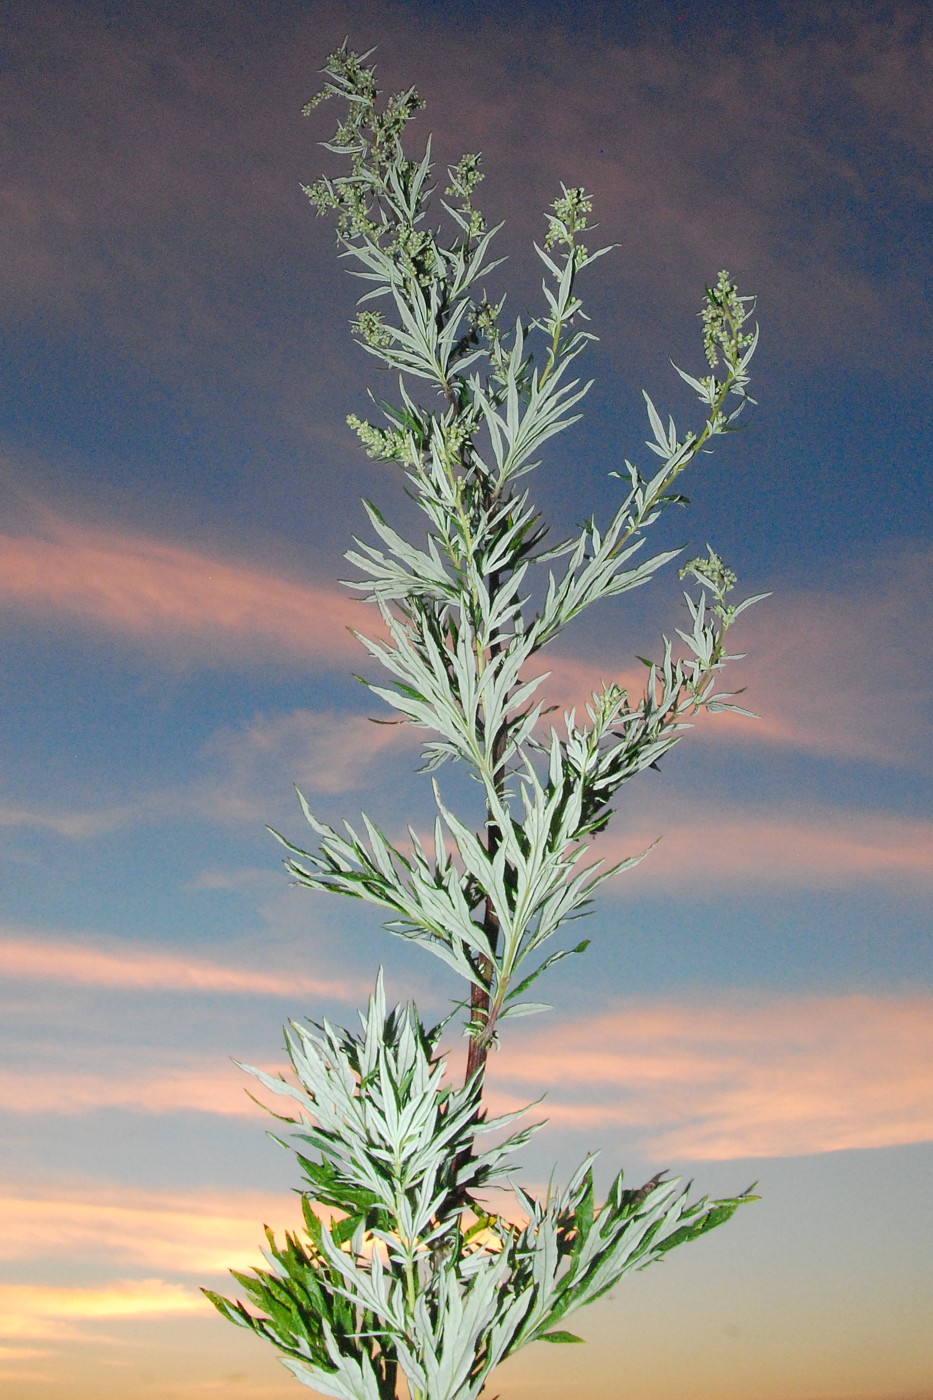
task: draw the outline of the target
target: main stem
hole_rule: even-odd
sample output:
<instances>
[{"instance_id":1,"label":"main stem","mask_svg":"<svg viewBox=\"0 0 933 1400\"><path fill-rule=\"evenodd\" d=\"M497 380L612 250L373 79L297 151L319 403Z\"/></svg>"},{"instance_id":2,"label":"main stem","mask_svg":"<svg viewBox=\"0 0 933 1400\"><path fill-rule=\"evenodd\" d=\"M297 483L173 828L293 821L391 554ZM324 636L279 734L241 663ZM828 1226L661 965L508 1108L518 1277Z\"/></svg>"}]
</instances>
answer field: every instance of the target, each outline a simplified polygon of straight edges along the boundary
<instances>
[{"instance_id":1,"label":"main stem","mask_svg":"<svg viewBox=\"0 0 933 1400\"><path fill-rule=\"evenodd\" d=\"M476 969L483 985L471 984L470 1009L470 1024L480 1028L470 1037L465 1077L468 1084L475 1075L484 1071L489 1043L485 1033L491 1002L490 990L500 931L500 920L491 896L487 895L484 906L483 928L489 953L478 958ZM494 790L500 801L504 796L504 774L501 767L507 745L507 726L503 722L494 736L492 753ZM487 804L486 849L491 858L501 842L501 835L491 804ZM455 417L459 417L462 409L459 393L450 381L442 379L442 389ZM489 575L488 592L491 598L497 593L502 581L502 571L497 570ZM494 638L489 647L489 660L501 654L502 644ZM489 510L494 493L487 478L483 508ZM461 449L460 468L466 469L466 453Z\"/></svg>"},{"instance_id":2,"label":"main stem","mask_svg":"<svg viewBox=\"0 0 933 1400\"><path fill-rule=\"evenodd\" d=\"M487 894L484 905L483 928L490 954L480 957L477 969L483 985L471 984L470 1013L471 1024L480 1028L470 1037L465 1078L467 1083L478 1073L483 1073L488 1054L489 1042L486 1033L491 999L490 990L500 931L500 920L491 895ZM504 796L504 774L501 767L507 744L507 730L504 722L494 736L492 753L495 792L500 801ZM493 858L501 841L501 833L490 804L487 808L487 854ZM498 571L490 576L489 592L492 596L496 593L501 583L501 575ZM501 642L493 641L490 647L490 659L501 653Z\"/></svg>"}]
</instances>

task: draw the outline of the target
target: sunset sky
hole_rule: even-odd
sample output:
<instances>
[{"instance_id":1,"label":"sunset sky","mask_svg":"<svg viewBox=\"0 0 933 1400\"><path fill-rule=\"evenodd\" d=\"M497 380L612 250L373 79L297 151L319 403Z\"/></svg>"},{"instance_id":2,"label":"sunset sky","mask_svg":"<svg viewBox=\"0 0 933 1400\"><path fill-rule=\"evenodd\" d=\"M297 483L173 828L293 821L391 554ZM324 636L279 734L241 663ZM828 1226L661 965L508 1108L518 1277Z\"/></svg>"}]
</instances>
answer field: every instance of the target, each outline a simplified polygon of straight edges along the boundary
<instances>
[{"instance_id":1,"label":"sunset sky","mask_svg":"<svg viewBox=\"0 0 933 1400\"><path fill-rule=\"evenodd\" d=\"M0 1391L6 1400L274 1400L304 1393L259 1342L222 1322L197 1291L260 1260L261 1226L295 1223L297 1175L231 1058L278 1068L287 1018L355 1019L381 962L391 996L442 1017L460 988L431 960L391 938L369 908L290 887L266 824L305 840L294 783L329 822L367 812L393 834L433 813L415 733L368 722L387 713L352 677L368 663L347 628L372 626L369 609L339 584L352 534L365 534L364 495L393 520L412 521L397 474L366 459L343 420L394 387L348 335L357 291L299 186L325 169L335 108L301 118L326 56L343 40L376 51L384 91L415 84L428 103L413 127L418 144L432 130L439 167L478 149L488 174L478 196L510 261L493 275L513 314L542 307L533 247L561 182L588 188L610 254L581 284L593 330L586 419L554 443L531 487L558 536L615 510L624 457L650 465L641 388L686 428L696 404L669 364L704 373L698 316L704 286L724 267L759 301L750 426L690 471L691 511L664 518L653 547L716 548L738 574L740 594L771 592L736 624L733 682L760 719L708 716L661 765L632 783L599 854L628 856L663 838L644 863L604 887L586 929L593 946L538 985L556 1010L508 1029L489 1071L493 1103L510 1108L549 1091L524 1178L538 1188L598 1148L601 1186L622 1164L635 1185L662 1167L723 1195L758 1181L762 1202L574 1319L588 1346L523 1352L497 1378L505 1400L933 1400L933 886L929 301L931 34L921 3L587 3L242 0L15 0L5 8L0 527L3 722L0 744ZM593 611L554 648L548 695L578 704L601 679L627 679L686 616L673 567L647 589Z\"/></svg>"}]
</instances>

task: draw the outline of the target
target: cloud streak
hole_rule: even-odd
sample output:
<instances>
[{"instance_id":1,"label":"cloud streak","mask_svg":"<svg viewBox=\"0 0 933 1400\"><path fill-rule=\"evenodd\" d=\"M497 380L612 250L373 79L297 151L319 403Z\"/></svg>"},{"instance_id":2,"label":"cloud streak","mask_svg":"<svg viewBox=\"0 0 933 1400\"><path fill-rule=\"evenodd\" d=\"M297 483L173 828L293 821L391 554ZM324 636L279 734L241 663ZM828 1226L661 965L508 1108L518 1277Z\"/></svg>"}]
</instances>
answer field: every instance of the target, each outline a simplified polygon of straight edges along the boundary
<instances>
[{"instance_id":1,"label":"cloud streak","mask_svg":"<svg viewBox=\"0 0 933 1400\"><path fill-rule=\"evenodd\" d=\"M147 951L120 943L101 946L61 939L40 939L7 934L0 943L0 975L8 979L69 984L111 989L220 995L263 995L277 997L308 996L352 1000L360 989L347 981L313 978L294 973L270 973L255 969L227 967L204 960L162 951Z\"/></svg>"},{"instance_id":2,"label":"cloud streak","mask_svg":"<svg viewBox=\"0 0 933 1400\"><path fill-rule=\"evenodd\" d=\"M273 769L278 776L284 770L303 792L327 795L357 790L371 780L370 768L381 757L416 747L427 734L408 724L392 723L390 711L380 705L379 719L387 722L375 723L365 715L303 708L276 714L258 714L243 727L218 731L207 744L207 753L220 759L224 770L221 780L222 804L232 811L240 806L251 815L256 810L255 793L265 773ZM213 793L203 793L204 815L209 815L215 800Z\"/></svg>"},{"instance_id":3,"label":"cloud streak","mask_svg":"<svg viewBox=\"0 0 933 1400\"><path fill-rule=\"evenodd\" d=\"M879 884L918 894L933 887L933 822L889 814L813 804L770 804L765 809L740 803L731 806L674 798L669 808L658 802L643 806L638 825L618 825L593 844L596 852L607 864L646 851L659 836L660 842L637 867L618 876L603 888L608 897L640 894L662 881L666 889L678 892L769 885L790 889L821 889Z\"/></svg>"},{"instance_id":4,"label":"cloud streak","mask_svg":"<svg viewBox=\"0 0 933 1400\"><path fill-rule=\"evenodd\" d=\"M929 128L929 102L921 77L928 43L909 5L882 17L865 4L823 21L801 6L784 7L779 25L764 33L729 27L727 16L687 38L703 62L685 65L675 26L632 22L596 44L591 29L553 23L539 34L534 63L516 67L508 18L480 14L465 27L438 11L415 26L379 6L316 3L312 14L261 28L251 14L227 14L222 48L194 27L136 13L132 25L101 25L94 15L66 17L49 4L35 7L34 22L12 37L13 105L20 135L6 193L11 303L17 310L82 302L134 320L140 337L172 320L172 351L185 346L178 303L219 343L224 331L215 278L203 273L219 259L227 285L249 289L257 260L266 254L271 268L299 258L294 246L297 171L309 178L308 130L296 113L316 85L305 58L350 30L379 35L380 76L388 87L418 79L444 154L480 147L503 168L499 197L513 214L553 185L554 168L595 190L604 221L622 230L642 283L667 286L688 267L716 268L722 256L768 270L769 301L793 332L802 323L848 359L867 355L892 318L883 311L910 300L911 213L924 200L915 165ZM863 219L873 211L877 237L886 236L885 274L859 267ZM29 78L38 44L51 80L38 98ZM877 219L878 187L884 192L887 218ZM830 112L815 94L834 91ZM244 183L255 199L244 214ZM874 337L852 334L870 322Z\"/></svg>"},{"instance_id":5,"label":"cloud streak","mask_svg":"<svg viewBox=\"0 0 933 1400\"><path fill-rule=\"evenodd\" d=\"M359 665L365 658L350 629L379 633L377 613L340 587L309 584L147 535L82 525L46 513L43 533L0 538L0 611L48 622L50 616L207 666L259 664L271 658L327 670ZM851 758L901 766L927 763L924 737L930 722L929 598L933 597L933 550L917 548L874 560L870 578L855 576L844 593L834 586L787 590L741 623L738 643L748 648L749 658L724 672L724 687L745 686L744 702L761 716L753 721L726 715L700 717L699 739L747 746L768 745L834 758ZM366 761L397 743L419 738L408 726L381 728L359 716L298 710L286 715L257 716L234 742L255 757L283 743L310 756L304 766L322 792L335 792L357 784ZM536 658L528 673L549 671L538 695L563 707L583 707L594 689L611 679L640 695L645 673L621 657L602 663L557 651ZM0 806L0 825L42 827L68 835L94 834L120 824L126 812L44 813L16 803Z\"/></svg>"},{"instance_id":6,"label":"cloud streak","mask_svg":"<svg viewBox=\"0 0 933 1400\"><path fill-rule=\"evenodd\" d=\"M59 1287L39 1285L0 1284L0 1336L11 1340L34 1339L43 1341L76 1339L82 1336L82 1325L172 1314L203 1312L203 1300L196 1291L154 1278L143 1280L126 1280L98 1287Z\"/></svg>"},{"instance_id":7,"label":"cloud streak","mask_svg":"<svg viewBox=\"0 0 933 1400\"><path fill-rule=\"evenodd\" d=\"M622 1004L616 1011L579 1024L568 1021L527 1037L501 1062L492 1060L491 1081L498 1096L511 1103L553 1083L559 1086L543 1108L549 1119L570 1130L613 1123L653 1157L689 1161L803 1155L933 1141L933 996L878 996L796 997L743 1005L737 998L702 1003Z\"/></svg>"},{"instance_id":8,"label":"cloud streak","mask_svg":"<svg viewBox=\"0 0 933 1400\"><path fill-rule=\"evenodd\" d=\"M52 1113L61 1117L78 1117L103 1110L116 1110L146 1115L201 1113L229 1117L256 1116L256 1104L248 1097L256 1083L225 1059L208 1068L198 1065L145 1070L134 1066L133 1077L117 1078L110 1071L80 1070L34 1070L19 1072L0 1068L0 1107L7 1113L27 1116Z\"/></svg>"},{"instance_id":9,"label":"cloud streak","mask_svg":"<svg viewBox=\"0 0 933 1400\"><path fill-rule=\"evenodd\" d=\"M761 721L746 722L724 715L721 734L752 744L758 739L824 756L924 768L929 764L930 693L933 688L933 659L929 646L933 592L933 548L894 549L847 570L844 592L837 584L784 591L762 606L758 617L752 612L739 640L750 653L737 669L741 684L747 686L751 709L765 711Z\"/></svg>"},{"instance_id":10,"label":"cloud streak","mask_svg":"<svg viewBox=\"0 0 933 1400\"><path fill-rule=\"evenodd\" d=\"M933 549L921 547L891 551L872 560L870 570L847 568L844 589L835 578L824 586L777 588L775 596L746 614L729 638L729 646L749 654L723 671L721 689L744 688L737 702L758 713L755 720L727 714L699 717L694 736L704 742L771 746L829 757L914 767L928 763L929 698L933 685L928 639L933 621L929 599L933 599ZM551 672L541 691L564 708L585 706L592 692L612 680L640 696L645 686L645 670L620 657L603 662L547 651L537 669Z\"/></svg>"},{"instance_id":11,"label":"cloud streak","mask_svg":"<svg viewBox=\"0 0 933 1400\"><path fill-rule=\"evenodd\" d=\"M372 621L358 602L345 591L290 580L273 573L209 555L148 536L85 526L50 516L44 535L0 537L0 608L48 620L50 614L118 634L164 651L194 653L200 663L262 661L275 654L328 668L361 658L360 647L348 630Z\"/></svg>"},{"instance_id":12,"label":"cloud streak","mask_svg":"<svg viewBox=\"0 0 933 1400\"><path fill-rule=\"evenodd\" d=\"M192 1192L182 1195L166 1191L132 1189L116 1184L61 1184L43 1189L21 1183L0 1190L4 1229L0 1244L0 1258L10 1262L34 1261L43 1258L107 1258L113 1268L130 1266L160 1273L187 1273L195 1277L251 1267L258 1262L257 1248L262 1242L262 1220L282 1229L299 1226L302 1214L294 1194Z\"/></svg>"},{"instance_id":13,"label":"cloud streak","mask_svg":"<svg viewBox=\"0 0 933 1400\"><path fill-rule=\"evenodd\" d=\"M92 838L127 825L139 818L136 811L131 805L113 805L96 810L92 809L67 811L61 809L45 811L27 804L9 803L0 803L0 828L20 829L44 831L69 838Z\"/></svg>"},{"instance_id":14,"label":"cloud streak","mask_svg":"<svg viewBox=\"0 0 933 1400\"><path fill-rule=\"evenodd\" d=\"M920 995L704 998L702 1004L679 1001L628 1003L581 1024L567 1019L511 1041L508 1055L490 1062L489 1079L496 1111L516 1106L553 1085L543 1111L548 1118L571 1132L614 1124L645 1152L674 1161L805 1155L933 1141L933 997ZM78 1116L105 1109L166 1116L183 1112L254 1118L258 1108L245 1092L252 1082L231 1064L216 1065L191 1056L182 1064L134 1070L124 1081L108 1070L55 1070L0 1075L0 1105L11 1115L49 1114Z\"/></svg>"}]
</instances>

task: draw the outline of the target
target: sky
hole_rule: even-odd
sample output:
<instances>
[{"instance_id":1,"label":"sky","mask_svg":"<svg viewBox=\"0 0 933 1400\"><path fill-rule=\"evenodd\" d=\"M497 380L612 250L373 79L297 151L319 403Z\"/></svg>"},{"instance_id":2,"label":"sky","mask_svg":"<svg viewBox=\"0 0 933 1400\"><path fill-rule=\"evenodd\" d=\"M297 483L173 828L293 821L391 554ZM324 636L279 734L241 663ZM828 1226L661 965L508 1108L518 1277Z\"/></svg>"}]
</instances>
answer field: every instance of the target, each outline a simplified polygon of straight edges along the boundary
<instances>
[{"instance_id":1,"label":"sky","mask_svg":"<svg viewBox=\"0 0 933 1400\"><path fill-rule=\"evenodd\" d=\"M393 387L348 335L356 291L300 187L324 169L333 108L300 115L336 45L375 46L384 91L417 85L428 105L412 129L445 164L478 149L487 173L478 195L510 260L494 276L516 314L542 305L534 244L561 181L591 191L602 242L618 244L581 286L593 330L585 420L547 449L532 490L556 534L613 512L624 457L649 465L641 388L686 427L694 404L669 361L701 373L699 301L722 267L759 301L750 426L691 472L689 512L666 517L654 546L720 551L746 594L770 592L730 633L746 656L728 674L759 718L705 717L660 766L628 786L600 855L652 854L602 889L587 930L593 946L539 983L554 1011L518 1024L489 1065L491 1102L509 1108L548 1092L523 1179L538 1188L597 1149L600 1185L622 1165L635 1184L662 1167L717 1195L759 1183L760 1203L575 1318L586 1347L528 1349L500 1371L501 1400L933 1400L933 1065L930 424L928 420L931 32L921 4L563 4L194 0L187 4L11 1L2 60L7 145L0 258L0 623L3 651L0 751L0 1387L8 1400L277 1400L297 1391L270 1349L221 1321L197 1291L260 1261L261 1226L295 1223L297 1175L232 1058L277 1069L288 1017L353 1021L383 964L390 996L442 1016L459 990L441 968L384 932L375 910L290 887L266 823L303 842L293 783L329 822L367 811L392 834L432 813L415 733L369 723L386 712L356 680L368 608L339 584L365 496L402 525L413 519L397 476L363 456L343 419ZM548 696L576 704L603 679L626 679L685 616L674 568L645 590L595 610L554 647Z\"/></svg>"}]
</instances>

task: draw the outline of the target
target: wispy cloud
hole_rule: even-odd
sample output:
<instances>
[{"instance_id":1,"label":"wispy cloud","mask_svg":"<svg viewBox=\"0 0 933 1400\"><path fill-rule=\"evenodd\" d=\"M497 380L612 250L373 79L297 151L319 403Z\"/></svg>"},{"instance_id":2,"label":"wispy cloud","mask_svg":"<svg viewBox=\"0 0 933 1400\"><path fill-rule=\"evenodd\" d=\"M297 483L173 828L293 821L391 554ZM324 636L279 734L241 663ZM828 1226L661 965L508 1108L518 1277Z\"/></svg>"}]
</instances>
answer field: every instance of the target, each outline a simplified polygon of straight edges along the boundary
<instances>
[{"instance_id":1,"label":"wispy cloud","mask_svg":"<svg viewBox=\"0 0 933 1400\"><path fill-rule=\"evenodd\" d=\"M278 714L256 715L244 726L217 731L206 747L207 755L218 758L223 768L219 786L225 803L232 810L238 802L253 813L256 809L255 794L264 774L273 769L278 776L284 771L306 793L331 794L355 790L369 781L371 767L380 756L416 746L426 735L409 724L395 724L387 707L381 707L380 723L375 723L365 715L302 708ZM204 805L207 815L214 801L213 790Z\"/></svg>"},{"instance_id":2,"label":"wispy cloud","mask_svg":"<svg viewBox=\"0 0 933 1400\"><path fill-rule=\"evenodd\" d=\"M372 781L373 768L381 758L417 749L425 733L381 715L376 723L365 715L331 709L316 711L303 708L277 713L258 713L241 725L219 728L204 744L192 768L197 775L183 785L145 791L145 800L105 804L99 807L45 808L26 802L0 801L0 828L47 832L72 840L90 840L108 832L195 817L208 823L251 823L281 797L284 785L296 784L309 797L356 791ZM197 887L230 888L254 881L257 871L203 878ZM147 771L140 783L151 778ZM177 646L177 637L167 644Z\"/></svg>"},{"instance_id":3,"label":"wispy cloud","mask_svg":"<svg viewBox=\"0 0 933 1400\"><path fill-rule=\"evenodd\" d=\"M138 818L138 812L131 805L113 805L98 809L66 811L61 809L45 810L25 804L0 802L0 827L53 832L57 835L73 838L91 838L119 828Z\"/></svg>"},{"instance_id":4,"label":"wispy cloud","mask_svg":"<svg viewBox=\"0 0 933 1400\"><path fill-rule=\"evenodd\" d=\"M507 1055L494 1056L488 1071L495 1107L512 1107L553 1085L542 1112L568 1130L587 1130L594 1125L614 1125L651 1156L690 1160L801 1155L933 1141L933 999L929 995L769 997L764 994L628 1004L581 1023L550 1018L547 1029L512 1038ZM248 1095L255 1083L230 1063L214 1064L192 1054L183 1061L139 1069L122 1079L110 1069L48 1069L27 1074L0 1073L0 1105L8 1114L76 1116L111 1107L148 1115L190 1113L253 1118L260 1112ZM200 1252L204 1242L197 1236L191 1247Z\"/></svg>"},{"instance_id":5,"label":"wispy cloud","mask_svg":"<svg viewBox=\"0 0 933 1400\"><path fill-rule=\"evenodd\" d=\"M24 1360L45 1355L45 1350L41 1348L0 1345L0 1363ZM8 1374L5 1370L3 1374Z\"/></svg>"},{"instance_id":6,"label":"wispy cloud","mask_svg":"<svg viewBox=\"0 0 933 1400\"><path fill-rule=\"evenodd\" d=\"M595 851L608 863L641 853L660 837L660 842L640 864L607 884L605 891L610 897L642 892L659 881L673 891L777 884L786 889L818 889L882 883L917 894L933 886L933 821L817 804L772 803L767 806L704 804L678 797L667 807L658 802L643 802L639 822L619 825L595 843Z\"/></svg>"},{"instance_id":7,"label":"wispy cloud","mask_svg":"<svg viewBox=\"0 0 933 1400\"><path fill-rule=\"evenodd\" d=\"M53 1113L60 1117L77 1117L109 1108L150 1115L202 1113L228 1117L254 1116L258 1110L249 1096L256 1084L227 1059L210 1066L199 1063L150 1069L136 1067L124 1078L115 1076L111 1070L32 1070L20 1072L0 1068L0 1106L6 1113L26 1116Z\"/></svg>"},{"instance_id":8,"label":"wispy cloud","mask_svg":"<svg viewBox=\"0 0 933 1400\"><path fill-rule=\"evenodd\" d=\"M550 1083L558 1086L543 1108L553 1122L572 1129L614 1123L651 1155L672 1161L801 1155L933 1141L933 996L856 996L771 999L703 999L703 1003L621 1004L616 1011L581 1023L565 1022L529 1035L490 1065L491 1082L498 1094L524 1098Z\"/></svg>"},{"instance_id":9,"label":"wispy cloud","mask_svg":"<svg viewBox=\"0 0 933 1400\"><path fill-rule=\"evenodd\" d=\"M113 942L105 945L60 938L39 939L5 931L0 947L0 975L6 978L117 989L285 997L306 995L347 1000L359 995L359 987L345 981L315 978L295 973L272 973L256 969L231 967L166 951L146 950Z\"/></svg>"},{"instance_id":10,"label":"wispy cloud","mask_svg":"<svg viewBox=\"0 0 933 1400\"><path fill-rule=\"evenodd\" d=\"M641 894L661 882L672 892L779 884L790 889L822 889L880 884L919 894L933 885L933 822L916 817L815 802L780 800L761 805L745 801L699 800L679 793L665 799L645 788L639 795L637 818L621 814L606 834L594 840L592 853L607 864L647 852L645 860L604 886L604 897L621 898ZM350 791L363 785L374 758L413 738L413 731L379 727L358 716L320 716L301 712L249 726L238 738L224 734L216 747L232 761L215 781L181 792L160 794L147 805L147 820L193 811L210 821L255 821L266 766L287 774L310 794ZM268 974L218 967L168 955L118 952L66 944L33 943L0 947L0 968L32 968L30 975L69 980L123 986L173 986L231 991L268 989L270 995L284 994L289 988ZM7 825L31 825L71 837L90 837L140 819L139 808L107 808L100 812L46 814L7 808ZM256 880L261 872L206 872L188 888L232 889ZM298 980L312 991L338 986L334 982ZM399 849L408 849L408 837L401 831L395 834ZM430 847L431 833L422 817L422 839Z\"/></svg>"},{"instance_id":11,"label":"wispy cloud","mask_svg":"<svg viewBox=\"0 0 933 1400\"><path fill-rule=\"evenodd\" d=\"M64 1340L82 1336L82 1325L170 1314L201 1312L204 1306L203 1299L195 1290L154 1278L143 1280L126 1280L98 1287L59 1287L39 1285L0 1284L0 1336L11 1339Z\"/></svg>"},{"instance_id":12,"label":"wispy cloud","mask_svg":"<svg viewBox=\"0 0 933 1400\"><path fill-rule=\"evenodd\" d=\"M820 585L777 587L774 596L745 615L729 636L730 648L748 654L722 671L722 690L745 689L738 702L757 713L755 720L724 714L699 717L693 737L705 742L775 746L833 758L849 758L902 766L927 765L933 666L928 640L933 622L933 549L921 547L875 555L868 566L852 564ZM643 693L646 670L621 655L597 663L584 656L568 656L556 651L543 653L537 669L551 672L540 691L564 708L574 705L580 709L609 680L628 688L634 697ZM682 620L677 617L663 620L667 633ZM880 722L884 715L897 717L895 722Z\"/></svg>"},{"instance_id":13,"label":"wispy cloud","mask_svg":"<svg viewBox=\"0 0 933 1400\"><path fill-rule=\"evenodd\" d=\"M282 1230L300 1225L301 1211L294 1193L268 1194L244 1191L227 1193L193 1191L186 1194L124 1187L116 1183L99 1184L52 1184L44 1189L23 1183L0 1188L0 1205L5 1225L0 1244L0 1258L10 1262L56 1259L106 1258L114 1269L128 1266L168 1274L187 1273L195 1277L251 1267L258 1263L258 1246L262 1241L262 1221Z\"/></svg>"},{"instance_id":14,"label":"wispy cloud","mask_svg":"<svg viewBox=\"0 0 933 1400\"><path fill-rule=\"evenodd\" d=\"M49 516L45 534L0 538L0 607L117 632L129 640L205 664L254 664L274 656L328 669L359 663L364 657L350 629L378 630L377 615L343 590L298 582L147 536L84 526ZM745 701L761 716L753 721L723 715L701 718L696 733L704 741L776 745L800 751L903 765L925 762L930 693L929 598L933 596L933 550L917 549L873 561L877 583L854 577L844 592L834 585L786 592L743 622L738 643L748 647L749 657L724 673L724 685L746 687ZM367 763L381 752L419 737L409 726L379 726L358 715L300 709L283 715L258 715L243 729L218 734L210 746L241 766L260 762L263 754L287 748L317 791L339 791L357 784ZM584 705L594 690L610 679L640 694L645 672L622 656L600 664L557 651L544 653L528 671L549 671L538 694L564 707ZM93 835L123 823L130 809L118 805L95 812L43 812L25 803L0 805L0 825L41 827L68 835ZM878 714L898 715L897 723L879 723Z\"/></svg>"},{"instance_id":15,"label":"wispy cloud","mask_svg":"<svg viewBox=\"0 0 933 1400\"><path fill-rule=\"evenodd\" d=\"M187 882L184 887L185 891L231 892L268 885L273 879L278 881L279 875L265 866L255 866L235 869L212 868L203 870Z\"/></svg>"},{"instance_id":16,"label":"wispy cloud","mask_svg":"<svg viewBox=\"0 0 933 1400\"><path fill-rule=\"evenodd\" d=\"M922 546L883 553L851 566L825 586L783 591L763 605L757 618L752 612L739 642L750 654L736 669L761 720L749 723L724 715L721 733L748 743L760 738L806 752L926 769L929 762L930 693L933 688L933 657L929 645L933 606L933 549Z\"/></svg>"},{"instance_id":17,"label":"wispy cloud","mask_svg":"<svg viewBox=\"0 0 933 1400\"><path fill-rule=\"evenodd\" d=\"M724 881L734 887L778 883L789 888L821 889L860 884L895 884L906 891L920 892L933 885L933 823L925 818L804 799L757 802L658 794L643 780L635 815L629 816L624 807L606 834L593 841L594 853L607 863L638 855L661 840L642 863L605 887L609 897L641 892L661 880L672 892L721 886ZM199 791L198 808L206 818L246 816L253 821L264 768L287 772L310 793L348 791L363 785L376 758L419 741L420 735L410 727L380 727L359 716L317 715L302 711L249 724L244 731L220 735L216 747L227 765L216 786ZM727 716L702 716L696 734L708 736ZM395 841L406 850L408 837L399 831ZM421 837L430 844L430 832L425 828Z\"/></svg>"},{"instance_id":18,"label":"wispy cloud","mask_svg":"<svg viewBox=\"0 0 933 1400\"><path fill-rule=\"evenodd\" d=\"M116 633L163 650L190 653L194 647L202 665L235 659L252 664L268 658L270 652L328 668L361 657L360 647L348 630L372 621L345 590L303 583L147 536L85 526L50 516L43 534L0 538L0 607L48 619L50 614Z\"/></svg>"},{"instance_id":19,"label":"wispy cloud","mask_svg":"<svg viewBox=\"0 0 933 1400\"><path fill-rule=\"evenodd\" d=\"M555 185L553 170L596 191L604 224L620 230L640 284L668 287L690 268L717 268L721 258L765 270L772 309L788 335L801 325L847 361L870 356L879 335L913 328L885 313L917 283L910 261L910 213L924 198L914 159L929 129L929 106L921 75L928 42L909 4L881 16L865 3L821 19L804 6L784 7L779 24L765 33L729 27L727 15L689 38L702 63L686 66L672 25L632 23L598 44L588 26L553 23L538 35L534 65L506 69L515 46L505 18L480 11L467 26L438 9L417 26L379 6L318 4L311 16L258 29L253 15L228 14L222 51L187 26L136 14L132 30L38 5L33 22L13 37L13 101L21 136L6 191L12 305L60 310L75 301L134 324L137 337L171 322L170 352L187 350L182 320L222 343L226 324L211 269L220 261L231 296L248 296L258 258L295 265L296 171L309 176L308 131L296 114L313 87L305 56L352 28L380 35L380 73L387 85L419 80L444 152L480 148L502 169L500 198L514 215ZM884 272L861 267L865 217L877 209L877 188L886 195ZM28 82L37 43L53 80L38 94ZM245 349L257 361L269 338L261 335ZM831 111L815 94L834 91ZM852 334L869 323L873 335Z\"/></svg>"},{"instance_id":20,"label":"wispy cloud","mask_svg":"<svg viewBox=\"0 0 933 1400\"><path fill-rule=\"evenodd\" d=\"M755 288L766 297L771 334L788 339L803 324L843 362L869 364L870 348L852 332L857 325L894 326L885 304L895 284L919 292L918 273L908 253L918 246L908 211L922 220L924 197L916 186L914 145L929 128L929 102L912 79L878 99L891 71L912 70L930 38L921 36L916 10L901 6L894 22L857 3L840 19L812 22L812 10L791 5L767 33L712 26L696 40L704 57L700 70L688 70L672 38L653 30L589 48L584 58L586 83L579 82L574 39L559 31L543 36L529 87L541 86L550 100L539 101L528 91L508 114L502 130L532 172L558 163L596 193L602 219L625 232L625 252L655 288L679 286L690 268L727 266L737 272L754 269ZM892 222L878 236L890 235L890 260L868 271L860 254L879 182L885 189ZM530 147L522 139L528 100L541 115ZM815 93L834 91L832 110L817 106ZM911 349L919 352L922 334L910 328ZM527 188L527 176L515 171L518 188ZM625 316L628 297L619 297L620 319Z\"/></svg>"}]
</instances>

